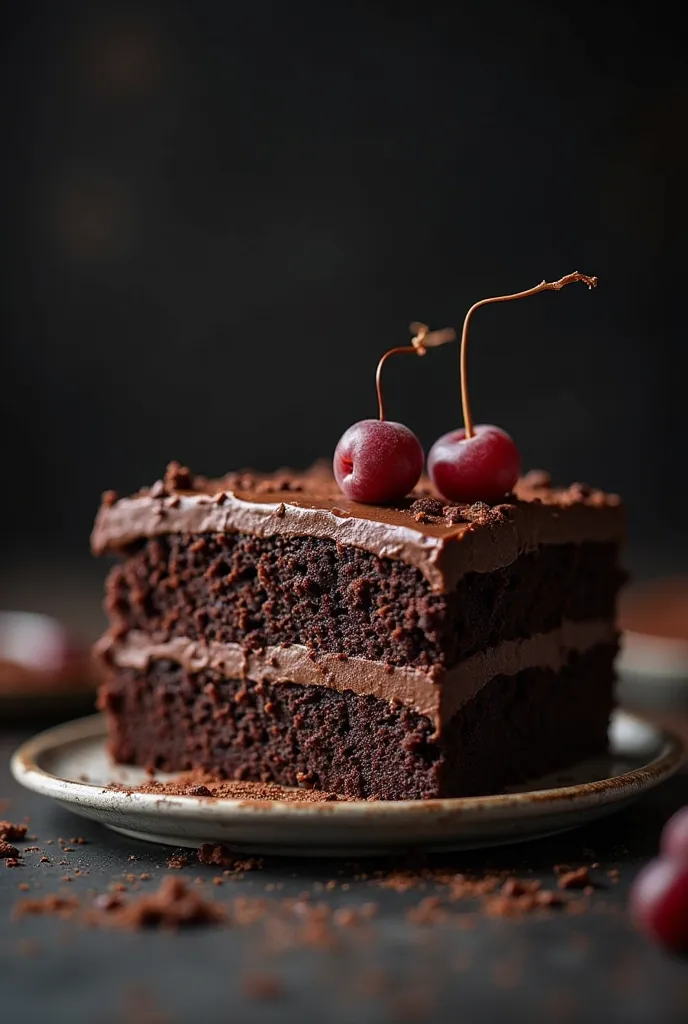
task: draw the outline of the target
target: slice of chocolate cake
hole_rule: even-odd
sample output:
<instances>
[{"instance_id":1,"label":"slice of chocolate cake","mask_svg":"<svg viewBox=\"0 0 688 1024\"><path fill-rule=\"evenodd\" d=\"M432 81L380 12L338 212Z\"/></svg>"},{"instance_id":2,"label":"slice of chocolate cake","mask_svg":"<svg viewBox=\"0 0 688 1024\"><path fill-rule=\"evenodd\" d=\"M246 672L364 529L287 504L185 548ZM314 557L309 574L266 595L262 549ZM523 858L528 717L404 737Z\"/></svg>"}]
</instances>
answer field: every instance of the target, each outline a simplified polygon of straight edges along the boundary
<instances>
[{"instance_id":1,"label":"slice of chocolate cake","mask_svg":"<svg viewBox=\"0 0 688 1024\"><path fill-rule=\"evenodd\" d=\"M168 770L199 768L228 777L318 788L361 798L397 799L484 794L604 751L613 699L616 594L625 576L617 564L624 523L619 498L576 484L565 490L552 489L546 474L531 474L499 505L449 506L422 486L394 508L363 505L344 499L325 466L304 473L234 474L214 482L172 463L164 480L128 499L106 494L92 536L93 551L120 556L106 583L111 628L100 644L106 674L99 701L108 718L112 754L118 761Z\"/></svg>"}]
</instances>

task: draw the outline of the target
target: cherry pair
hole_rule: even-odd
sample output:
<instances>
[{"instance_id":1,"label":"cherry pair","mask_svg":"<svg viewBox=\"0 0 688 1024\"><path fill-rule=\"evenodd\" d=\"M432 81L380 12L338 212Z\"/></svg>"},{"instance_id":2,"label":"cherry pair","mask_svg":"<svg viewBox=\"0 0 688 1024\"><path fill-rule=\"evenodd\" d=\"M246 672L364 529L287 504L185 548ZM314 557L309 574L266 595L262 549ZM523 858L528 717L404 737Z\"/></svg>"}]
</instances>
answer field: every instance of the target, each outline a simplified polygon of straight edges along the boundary
<instances>
[{"instance_id":1,"label":"cherry pair","mask_svg":"<svg viewBox=\"0 0 688 1024\"><path fill-rule=\"evenodd\" d=\"M517 293L483 299L470 308L464 320L460 350L460 374L464 427L445 434L436 441L428 455L428 472L435 487L445 499L458 502L497 501L514 488L521 469L521 458L515 443L507 433L494 425L474 425L468 400L466 359L468 328L472 314L481 306L527 297L546 290L558 290L575 281L581 281L594 288L598 279L574 272L554 282L542 282L533 288ZM455 339L454 329L430 331L426 324L413 323L410 328L414 334L411 345L394 348L383 355L377 367L376 380L380 419L359 421L347 429L336 446L333 464L334 474L340 488L349 499L372 504L383 504L400 500L416 486L423 470L424 454L420 441L406 425L385 419L381 387L381 370L388 356L399 353L426 354L427 349Z\"/></svg>"}]
</instances>

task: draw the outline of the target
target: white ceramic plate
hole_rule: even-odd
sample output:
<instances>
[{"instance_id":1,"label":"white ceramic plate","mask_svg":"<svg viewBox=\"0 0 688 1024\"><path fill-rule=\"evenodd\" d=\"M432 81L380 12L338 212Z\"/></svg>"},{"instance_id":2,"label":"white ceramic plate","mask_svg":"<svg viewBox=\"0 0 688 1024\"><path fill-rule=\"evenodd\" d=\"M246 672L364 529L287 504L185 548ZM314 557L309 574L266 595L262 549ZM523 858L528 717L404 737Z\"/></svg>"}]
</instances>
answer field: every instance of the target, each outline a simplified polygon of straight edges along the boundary
<instances>
[{"instance_id":1,"label":"white ceramic plate","mask_svg":"<svg viewBox=\"0 0 688 1024\"><path fill-rule=\"evenodd\" d=\"M206 841L222 841L241 851L296 855L343 856L387 853L410 848L458 850L523 841L570 829L620 809L671 775L680 766L684 750L679 739L627 714L617 711L612 724L610 755L578 765L559 778L541 779L516 791L489 797L421 801L293 803L284 801L236 800L120 791L104 788L114 782L135 786L147 777L142 770L113 765L106 753L104 720L96 715L51 729L26 742L12 757L12 773L23 786L53 798L68 809L131 837L176 846L197 846Z\"/></svg>"}]
</instances>

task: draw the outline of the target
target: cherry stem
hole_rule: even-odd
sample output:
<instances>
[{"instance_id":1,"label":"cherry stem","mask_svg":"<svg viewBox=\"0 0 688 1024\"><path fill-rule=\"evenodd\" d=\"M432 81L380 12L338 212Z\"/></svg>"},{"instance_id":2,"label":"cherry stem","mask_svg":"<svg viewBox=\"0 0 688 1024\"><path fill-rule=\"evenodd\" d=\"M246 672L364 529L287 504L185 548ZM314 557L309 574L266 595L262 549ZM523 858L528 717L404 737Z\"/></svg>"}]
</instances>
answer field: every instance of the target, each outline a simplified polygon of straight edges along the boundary
<instances>
[{"instance_id":1,"label":"cherry stem","mask_svg":"<svg viewBox=\"0 0 688 1024\"><path fill-rule=\"evenodd\" d=\"M379 421L385 421L385 414L381 383L381 371L386 360L392 355L404 353L425 356L428 347L437 347L456 338L456 334L452 327L431 331L428 325L418 322L412 322L409 328L413 334L411 345L395 347L389 350L381 357L376 370L376 383L379 411Z\"/></svg>"},{"instance_id":2,"label":"cherry stem","mask_svg":"<svg viewBox=\"0 0 688 1024\"><path fill-rule=\"evenodd\" d=\"M524 298L549 290L557 291L574 282L583 282L591 289L595 288L598 282L598 277L585 275L578 272L573 272L553 282L543 281L535 287L516 293L487 298L476 302L467 312L463 326L460 350L460 371L462 408L466 439L473 437L475 433L474 425L469 403L467 383L467 339L469 322L474 312L479 308L486 305Z\"/></svg>"},{"instance_id":3,"label":"cherry stem","mask_svg":"<svg viewBox=\"0 0 688 1024\"><path fill-rule=\"evenodd\" d=\"M376 383L379 411L379 421L385 421L385 414L381 383L381 374L382 368L387 358L393 355L404 353L415 354L416 352L420 355L425 354L425 350L421 351L413 346L399 346L391 349L384 354L379 361L376 372Z\"/></svg>"}]
</instances>

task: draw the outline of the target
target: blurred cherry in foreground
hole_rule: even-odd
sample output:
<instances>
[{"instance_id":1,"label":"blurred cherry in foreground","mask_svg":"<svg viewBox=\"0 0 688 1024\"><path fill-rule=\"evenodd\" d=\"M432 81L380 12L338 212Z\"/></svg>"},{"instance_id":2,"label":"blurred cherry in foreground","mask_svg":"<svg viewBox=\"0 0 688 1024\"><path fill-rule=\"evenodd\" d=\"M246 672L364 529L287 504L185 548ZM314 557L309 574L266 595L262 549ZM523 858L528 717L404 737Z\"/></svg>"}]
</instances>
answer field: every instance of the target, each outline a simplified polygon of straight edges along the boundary
<instances>
[{"instance_id":1,"label":"blurred cherry in foreground","mask_svg":"<svg viewBox=\"0 0 688 1024\"><path fill-rule=\"evenodd\" d=\"M648 864L635 879L631 892L630 905L631 915L638 926L649 935L666 947L675 951L688 952L688 805L677 812L667 823L662 833L659 856Z\"/></svg>"}]
</instances>

